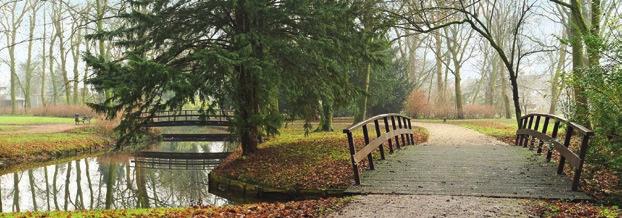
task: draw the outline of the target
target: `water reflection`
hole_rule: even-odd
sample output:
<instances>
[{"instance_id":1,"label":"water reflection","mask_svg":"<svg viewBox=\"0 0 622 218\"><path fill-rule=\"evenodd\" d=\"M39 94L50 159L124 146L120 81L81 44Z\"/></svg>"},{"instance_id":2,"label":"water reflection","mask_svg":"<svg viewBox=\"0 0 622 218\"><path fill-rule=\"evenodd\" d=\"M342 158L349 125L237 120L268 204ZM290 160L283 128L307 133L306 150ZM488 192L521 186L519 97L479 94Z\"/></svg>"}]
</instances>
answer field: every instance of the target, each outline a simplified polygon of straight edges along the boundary
<instances>
[{"instance_id":1,"label":"water reflection","mask_svg":"<svg viewBox=\"0 0 622 218\"><path fill-rule=\"evenodd\" d=\"M226 204L227 200L208 193L208 174L214 166L213 161L209 164L194 163L201 168L172 168L147 166L139 161L135 162L133 156L126 154L116 154L92 157L21 171L0 176L0 211L5 212L55 210L99 209L120 208L176 207L202 204L219 205ZM148 149L175 152L223 152L232 150L228 142L165 142Z\"/></svg>"}]
</instances>

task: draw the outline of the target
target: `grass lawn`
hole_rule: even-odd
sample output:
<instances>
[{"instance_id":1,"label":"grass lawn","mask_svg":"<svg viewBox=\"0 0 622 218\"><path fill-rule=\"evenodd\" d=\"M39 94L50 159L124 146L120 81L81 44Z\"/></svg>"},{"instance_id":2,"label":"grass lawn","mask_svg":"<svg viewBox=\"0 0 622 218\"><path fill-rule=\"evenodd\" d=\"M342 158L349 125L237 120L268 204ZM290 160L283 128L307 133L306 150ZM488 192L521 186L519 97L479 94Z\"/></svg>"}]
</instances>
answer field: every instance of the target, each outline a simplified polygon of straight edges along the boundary
<instances>
[{"instance_id":1,"label":"grass lawn","mask_svg":"<svg viewBox=\"0 0 622 218\"><path fill-rule=\"evenodd\" d=\"M334 132L312 132L306 137L301 123L294 123L283 129L280 135L259 145L259 150L255 153L246 157L241 157L241 151L236 151L214 170L215 174L242 181L274 188L289 189L309 189L313 190L324 189L346 189L352 182L352 173L348 148L345 135L339 130L352 124L344 122L334 124ZM427 140L427 132L421 128L416 128L415 132L418 143ZM362 137L355 137L356 145L362 145Z\"/></svg>"},{"instance_id":2,"label":"grass lawn","mask_svg":"<svg viewBox=\"0 0 622 218\"><path fill-rule=\"evenodd\" d=\"M8 214L9 217L106 217L315 217L324 216L344 206L349 200L349 198L327 198L323 199L282 202L260 203L234 205L227 205L219 207L214 207L172 208L134 209L120 210L67 211L39 212L25 212Z\"/></svg>"},{"instance_id":3,"label":"grass lawn","mask_svg":"<svg viewBox=\"0 0 622 218\"><path fill-rule=\"evenodd\" d=\"M73 124L74 120L71 118L51 117L29 116L0 116L0 125L22 125L45 124Z\"/></svg>"},{"instance_id":4,"label":"grass lawn","mask_svg":"<svg viewBox=\"0 0 622 218\"><path fill-rule=\"evenodd\" d=\"M79 129L66 132L33 134L25 133L15 134L4 137L0 137L0 158L2 158L16 161L37 159L42 155L53 155L61 154L62 152L85 148L105 146L109 143L106 138L95 134L95 130L87 129Z\"/></svg>"}]
</instances>

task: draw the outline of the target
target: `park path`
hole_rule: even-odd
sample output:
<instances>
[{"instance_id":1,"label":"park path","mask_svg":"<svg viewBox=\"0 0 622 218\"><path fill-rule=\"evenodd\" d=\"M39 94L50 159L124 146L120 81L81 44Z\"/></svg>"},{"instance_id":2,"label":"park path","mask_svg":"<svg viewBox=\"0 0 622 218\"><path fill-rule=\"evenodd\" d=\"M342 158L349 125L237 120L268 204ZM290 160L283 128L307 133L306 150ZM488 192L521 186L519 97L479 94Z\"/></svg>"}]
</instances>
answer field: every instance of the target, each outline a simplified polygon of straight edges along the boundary
<instances>
[{"instance_id":1,"label":"park path","mask_svg":"<svg viewBox=\"0 0 622 218\"><path fill-rule=\"evenodd\" d=\"M24 128L20 128L16 130L4 131L0 132L0 135L23 134L28 133L26 134L47 133L52 133L63 132L80 127L83 125L67 124L36 124L34 125L19 125Z\"/></svg>"},{"instance_id":2,"label":"park path","mask_svg":"<svg viewBox=\"0 0 622 218\"><path fill-rule=\"evenodd\" d=\"M569 179L556 174L556 166L552 163L547 163L544 158L525 148L508 145L493 138L465 128L453 125L433 123L415 123L415 125L426 128L431 135L427 143L407 147L388 156L386 160L376 162L376 170L363 172L360 186L352 186L346 191L358 195L352 203L334 216L350 217L365 214L372 217L387 214L395 215L434 214L440 216L450 214L459 215L472 210L474 217L495 211L495 215L519 216L521 209L515 198L588 199L587 194L570 191L571 183ZM459 205L450 211L447 205ZM451 203L453 198L456 203Z\"/></svg>"}]
</instances>

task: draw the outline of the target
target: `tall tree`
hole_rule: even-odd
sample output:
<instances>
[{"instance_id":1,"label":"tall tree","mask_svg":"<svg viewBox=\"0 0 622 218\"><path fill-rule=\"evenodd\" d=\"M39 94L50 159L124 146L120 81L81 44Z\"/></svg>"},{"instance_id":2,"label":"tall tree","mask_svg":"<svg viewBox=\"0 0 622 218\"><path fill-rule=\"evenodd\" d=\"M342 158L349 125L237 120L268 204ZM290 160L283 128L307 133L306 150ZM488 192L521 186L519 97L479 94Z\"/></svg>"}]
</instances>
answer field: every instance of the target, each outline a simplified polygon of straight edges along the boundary
<instances>
[{"instance_id":1,"label":"tall tree","mask_svg":"<svg viewBox=\"0 0 622 218\"><path fill-rule=\"evenodd\" d=\"M38 0L31 0L29 4L30 11L28 31L27 56L24 79L23 87L23 91L25 103L25 108L30 110L32 103L31 94L34 66L32 65L33 53L32 51L34 42L34 35L37 16L37 12L40 7Z\"/></svg>"},{"instance_id":2,"label":"tall tree","mask_svg":"<svg viewBox=\"0 0 622 218\"><path fill-rule=\"evenodd\" d=\"M463 98L461 83L462 81L462 65L470 58L472 53L466 53L467 51L471 51L474 49L469 49L470 40L473 38L474 31L461 25L454 25L444 29L445 31L446 41L448 52L451 58L452 68L451 72L454 76L454 83L455 97L457 116L458 119L464 119Z\"/></svg>"},{"instance_id":3,"label":"tall tree","mask_svg":"<svg viewBox=\"0 0 622 218\"><path fill-rule=\"evenodd\" d=\"M62 14L65 13L64 3L60 2L56 2L54 5L53 16L53 20L52 20L58 42L59 54L60 61L59 70L62 77L63 84L63 88L65 95L65 103L70 105L71 101L71 85L69 80L68 73L66 68L67 62L67 55L65 41L65 35L63 19Z\"/></svg>"},{"instance_id":4,"label":"tall tree","mask_svg":"<svg viewBox=\"0 0 622 218\"><path fill-rule=\"evenodd\" d=\"M107 32L100 32L96 35L112 38L115 45L126 49L127 55L117 60L108 60L102 56L87 55L86 61L95 71L95 77L89 80L97 90L110 90L110 96L104 103L89 104L98 111L107 113L110 118L122 111L125 117L118 129L123 133L120 142L126 142L145 120L139 118L143 112L154 113L159 110L181 108L185 103L200 100L206 115L220 107L232 107L235 112L232 129L241 142L244 155L255 152L262 133L259 129L272 129L279 124L281 114L274 114L267 107L273 81L282 81L278 88L287 96L291 90L307 91L324 84L336 84L348 86L348 72L345 67L365 54L359 50L368 43L359 31L361 14L380 13L377 1L300 1L288 0L276 2L268 2L256 0L228 1L197 1L183 0L169 5L166 0L148 1L126 0L131 7L122 15L129 25ZM175 94L167 99L162 98L165 92ZM229 105L218 105L227 101ZM300 108L307 105L293 105ZM312 84L307 87L300 84ZM136 7L142 8L139 13Z\"/></svg>"}]
</instances>

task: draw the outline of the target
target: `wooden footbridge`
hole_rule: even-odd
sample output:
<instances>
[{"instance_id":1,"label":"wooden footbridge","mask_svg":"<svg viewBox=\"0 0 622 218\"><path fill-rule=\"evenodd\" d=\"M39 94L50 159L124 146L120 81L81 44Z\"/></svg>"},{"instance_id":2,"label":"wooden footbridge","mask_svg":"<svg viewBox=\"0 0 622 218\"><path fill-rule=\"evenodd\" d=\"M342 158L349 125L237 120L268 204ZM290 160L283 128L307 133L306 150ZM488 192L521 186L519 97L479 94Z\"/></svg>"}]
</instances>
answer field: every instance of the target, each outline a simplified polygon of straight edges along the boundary
<instances>
[{"instance_id":1,"label":"wooden footbridge","mask_svg":"<svg viewBox=\"0 0 622 218\"><path fill-rule=\"evenodd\" d=\"M230 126L230 119L233 114L231 111L219 111L218 113L207 116L200 111L196 110L180 110L178 111L161 111L154 114L146 113L143 114L142 117L148 120L143 126L148 127L160 127L183 126Z\"/></svg>"},{"instance_id":2,"label":"wooden footbridge","mask_svg":"<svg viewBox=\"0 0 622 218\"><path fill-rule=\"evenodd\" d=\"M590 199L588 195L579 191L581 173L590 138L594 134L591 130L557 116L545 114L529 114L521 118L521 125L517 132L516 146L508 145L495 139L465 128L453 125L437 123L416 123L429 131L430 139L426 143L414 145L411 119L398 114L386 114L373 117L343 130L348 140L355 183L346 192L353 194L410 194L533 198L560 199ZM383 154L388 146L390 155Z\"/></svg>"},{"instance_id":3,"label":"wooden footbridge","mask_svg":"<svg viewBox=\"0 0 622 218\"><path fill-rule=\"evenodd\" d=\"M222 110L215 114L210 115L206 115L200 111L196 110L181 110L179 111L161 111L153 114L149 113L145 113L141 116L148 121L142 126L147 127L165 127L188 126L201 126L222 127L226 127L230 125L230 120L233 114L231 111L226 111ZM231 134L190 134L182 133L176 134L162 134L162 141L226 141L231 138Z\"/></svg>"}]
</instances>

